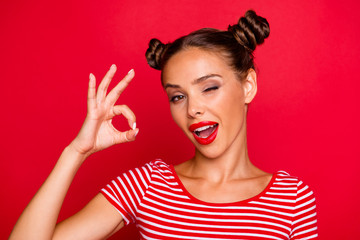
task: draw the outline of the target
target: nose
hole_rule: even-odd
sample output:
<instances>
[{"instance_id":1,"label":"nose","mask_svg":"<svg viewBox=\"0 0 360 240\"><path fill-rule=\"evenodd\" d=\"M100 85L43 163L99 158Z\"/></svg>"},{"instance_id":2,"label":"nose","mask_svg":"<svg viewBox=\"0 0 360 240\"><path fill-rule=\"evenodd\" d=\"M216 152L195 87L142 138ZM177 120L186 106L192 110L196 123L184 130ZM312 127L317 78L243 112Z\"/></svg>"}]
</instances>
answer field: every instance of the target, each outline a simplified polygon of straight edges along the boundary
<instances>
[{"instance_id":1,"label":"nose","mask_svg":"<svg viewBox=\"0 0 360 240\"><path fill-rule=\"evenodd\" d=\"M202 104L197 100L193 98L188 97L188 104L187 109L189 119L190 118L196 118L204 114L204 108Z\"/></svg>"}]
</instances>

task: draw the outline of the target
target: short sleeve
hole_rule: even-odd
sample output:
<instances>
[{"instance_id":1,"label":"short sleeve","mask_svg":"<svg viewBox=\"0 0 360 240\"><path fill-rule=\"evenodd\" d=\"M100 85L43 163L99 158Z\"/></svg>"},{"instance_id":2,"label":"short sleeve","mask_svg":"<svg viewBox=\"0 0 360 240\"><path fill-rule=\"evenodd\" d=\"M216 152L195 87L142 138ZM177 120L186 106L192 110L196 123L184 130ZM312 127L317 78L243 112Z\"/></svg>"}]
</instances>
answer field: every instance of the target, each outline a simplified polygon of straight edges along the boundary
<instances>
[{"instance_id":1,"label":"short sleeve","mask_svg":"<svg viewBox=\"0 0 360 240\"><path fill-rule=\"evenodd\" d=\"M309 188L310 187L299 180L297 187L297 191L296 202L294 208L294 216L292 225L291 238L289 238L295 240L302 239L318 239L317 218L316 203L313 191Z\"/></svg>"},{"instance_id":2,"label":"short sleeve","mask_svg":"<svg viewBox=\"0 0 360 240\"><path fill-rule=\"evenodd\" d=\"M152 169L150 164L145 164L143 167L134 169L124 173L120 176L113 180L105 187L100 191L110 203L116 208L123 218L125 222L125 225L135 222L136 218L137 210L140 203L148 188L151 181L151 169Z\"/></svg>"}]
</instances>

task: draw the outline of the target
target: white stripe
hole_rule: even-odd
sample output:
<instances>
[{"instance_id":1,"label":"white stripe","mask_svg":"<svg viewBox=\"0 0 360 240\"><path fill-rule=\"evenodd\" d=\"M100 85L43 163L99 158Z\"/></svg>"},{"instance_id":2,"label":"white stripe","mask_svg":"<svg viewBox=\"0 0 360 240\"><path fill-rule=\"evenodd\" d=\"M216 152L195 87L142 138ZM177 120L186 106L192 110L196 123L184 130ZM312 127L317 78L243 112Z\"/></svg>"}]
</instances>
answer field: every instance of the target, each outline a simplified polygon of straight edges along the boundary
<instances>
[{"instance_id":1,"label":"white stripe","mask_svg":"<svg viewBox=\"0 0 360 240\"><path fill-rule=\"evenodd\" d=\"M159 186L167 188L173 191L182 192L182 189L178 188L173 188L169 186L159 182L155 181L153 181L153 184Z\"/></svg>"},{"instance_id":2,"label":"white stripe","mask_svg":"<svg viewBox=\"0 0 360 240\"><path fill-rule=\"evenodd\" d=\"M297 201L293 200L285 199L276 198L264 197L260 197L260 199L271 200L269 201L283 202L290 203L294 203Z\"/></svg>"},{"instance_id":3,"label":"white stripe","mask_svg":"<svg viewBox=\"0 0 360 240\"><path fill-rule=\"evenodd\" d=\"M238 226L216 225L206 224L199 224L191 223L187 221L179 221L173 220L166 218L160 217L156 215L151 214L147 212L145 212L139 209L138 213L140 214L138 215L143 215L154 219L162 221L179 225L190 226L196 227L213 228L229 229L233 228L237 230ZM287 227L286 225L278 224L273 222L256 220L244 219L246 220L239 220L235 221L238 223L259 224L275 226L281 228L282 228L290 232L291 228ZM232 220L230 221L227 222L236 222ZM140 216L139 219L143 219ZM216 222L218 221L214 221L212 222Z\"/></svg>"},{"instance_id":4,"label":"white stripe","mask_svg":"<svg viewBox=\"0 0 360 240\"><path fill-rule=\"evenodd\" d=\"M202 237L188 236L179 235L171 234L160 232L155 231L142 226L139 227L141 228L148 232L159 235L160 236L165 236L175 238L187 239L202 240L214 239L215 240L224 240L224 238L211 238L205 237L207 238ZM277 239L281 240L281 238L278 238L271 236L260 234L242 233L244 234L239 234L239 236L253 236L266 238L271 239ZM224 233L223 234L224 236Z\"/></svg>"},{"instance_id":5,"label":"white stripe","mask_svg":"<svg viewBox=\"0 0 360 240\"><path fill-rule=\"evenodd\" d=\"M122 198L125 202L128 207L132 213L132 216L135 216L135 214L133 210L133 206L132 208L129 203L127 201L121 190L119 188L117 184L116 183L116 187L118 191L121 195ZM126 191L127 195L130 199L130 200L135 208L136 208L134 201L126 186L125 187L124 183L120 177L118 177L118 179L120 182L125 191Z\"/></svg>"},{"instance_id":6,"label":"white stripe","mask_svg":"<svg viewBox=\"0 0 360 240\"><path fill-rule=\"evenodd\" d=\"M301 193L309 188L306 184L305 186L297 191L297 194L300 194Z\"/></svg>"},{"instance_id":7,"label":"white stripe","mask_svg":"<svg viewBox=\"0 0 360 240\"><path fill-rule=\"evenodd\" d=\"M111 185L108 184L107 187L109 187L113 194L116 198L118 203L120 203L120 199L119 199L117 194L115 192L111 186ZM116 185L116 182L114 181L111 182L115 185Z\"/></svg>"},{"instance_id":8,"label":"white stripe","mask_svg":"<svg viewBox=\"0 0 360 240\"><path fill-rule=\"evenodd\" d=\"M293 207L291 206L281 205L268 203L255 201L251 201L251 203L257 204L259 205L263 205L267 206L280 208L284 209L293 210Z\"/></svg>"},{"instance_id":9,"label":"white stripe","mask_svg":"<svg viewBox=\"0 0 360 240\"><path fill-rule=\"evenodd\" d=\"M137 189L139 189L141 193L141 196L145 195L144 194L143 190L139 183L137 178L133 172L134 171L129 170L131 171L129 171L134 180L137 187ZM140 202L140 199L138 199L138 202Z\"/></svg>"},{"instance_id":10,"label":"white stripe","mask_svg":"<svg viewBox=\"0 0 360 240\"><path fill-rule=\"evenodd\" d=\"M177 210L181 212L197 213L202 214L210 215L214 215L219 216L217 215L230 216L238 216L239 213L234 213L224 212L222 213L211 211L213 209L237 210L250 210L262 212L269 212L280 215L284 215L289 217L293 217L293 213L287 213L268 209L264 208L252 207L239 207L235 206L233 207L227 206L229 207L216 207L214 206L209 209L209 211L205 211L205 209L200 210L196 210L184 208L175 207L171 205L168 205L162 202L156 201L145 196L146 197L143 198L152 203L160 206L165 207L171 210ZM161 199L167 202L173 203L175 201L168 201L167 199L163 198ZM179 204L184 205L191 205L189 204L182 204L181 202L177 201ZM200 208L209 208L206 206L202 207Z\"/></svg>"},{"instance_id":11,"label":"white stripe","mask_svg":"<svg viewBox=\"0 0 360 240\"><path fill-rule=\"evenodd\" d=\"M271 195L286 196L296 196L296 193L283 193L271 192L267 192L265 193Z\"/></svg>"},{"instance_id":12,"label":"white stripe","mask_svg":"<svg viewBox=\"0 0 360 240\"><path fill-rule=\"evenodd\" d=\"M157 171L161 173L168 174L172 175L172 173L167 167L166 165L166 169L160 168L157 169Z\"/></svg>"},{"instance_id":13,"label":"white stripe","mask_svg":"<svg viewBox=\"0 0 360 240\"><path fill-rule=\"evenodd\" d=\"M309 205L315 201L316 200L312 199L302 204L295 207L294 209L296 209L296 210L305 206ZM301 214L304 212L300 212L297 214Z\"/></svg>"},{"instance_id":14,"label":"white stripe","mask_svg":"<svg viewBox=\"0 0 360 240\"><path fill-rule=\"evenodd\" d=\"M141 230L140 233L140 234L142 238L140 239L151 240L163 240L161 239L149 237L145 235L144 234Z\"/></svg>"},{"instance_id":15,"label":"white stripe","mask_svg":"<svg viewBox=\"0 0 360 240\"><path fill-rule=\"evenodd\" d=\"M144 167L142 167L149 182L151 183L151 175L150 177L149 173L150 172L152 176L152 169L150 165L148 164L144 165L149 168L149 172L148 170Z\"/></svg>"},{"instance_id":16,"label":"white stripe","mask_svg":"<svg viewBox=\"0 0 360 240\"><path fill-rule=\"evenodd\" d=\"M132 208L126 199L119 187L115 181L113 181L113 183L117 191L121 196L122 200L124 201L126 205L130 210L132 213L131 215L129 212L125 211L125 210L124 206L121 206L122 209L129 214L133 221L134 219L134 215L135 217L134 211L133 213ZM120 200L119 199L119 204L121 204Z\"/></svg>"},{"instance_id":17,"label":"white stripe","mask_svg":"<svg viewBox=\"0 0 360 240\"><path fill-rule=\"evenodd\" d=\"M316 213L311 213L313 214L307 215L304 217L293 222L294 225L300 222L308 219L316 216Z\"/></svg>"},{"instance_id":18,"label":"white stripe","mask_svg":"<svg viewBox=\"0 0 360 240\"><path fill-rule=\"evenodd\" d=\"M149 189L151 189L157 192L159 192L163 194L179 198L185 199L189 199L190 198L184 195L180 195L169 192L164 191L153 187L154 186L150 186Z\"/></svg>"},{"instance_id":19,"label":"white stripe","mask_svg":"<svg viewBox=\"0 0 360 240\"><path fill-rule=\"evenodd\" d=\"M160 172L158 168L156 172L155 170L153 173L159 175L165 179L169 179L167 180L171 179L175 179L175 177L171 175L164 175L161 171Z\"/></svg>"},{"instance_id":20,"label":"white stripe","mask_svg":"<svg viewBox=\"0 0 360 240\"><path fill-rule=\"evenodd\" d=\"M279 170L278 173L281 174L290 175L290 174L283 170Z\"/></svg>"},{"instance_id":21,"label":"white stripe","mask_svg":"<svg viewBox=\"0 0 360 240\"><path fill-rule=\"evenodd\" d=\"M281 191L286 190L297 190L297 187L272 187L269 189L276 190L283 190Z\"/></svg>"},{"instance_id":22,"label":"white stripe","mask_svg":"<svg viewBox=\"0 0 360 240\"><path fill-rule=\"evenodd\" d=\"M302 196L302 197L296 199L297 202L299 202L305 198L306 198L313 194L314 193L311 192L307 193L308 194Z\"/></svg>"},{"instance_id":23,"label":"white stripe","mask_svg":"<svg viewBox=\"0 0 360 240\"><path fill-rule=\"evenodd\" d=\"M318 235L317 233L315 234L305 238L302 239L304 240L313 239L319 236Z\"/></svg>"},{"instance_id":24,"label":"white stripe","mask_svg":"<svg viewBox=\"0 0 360 240\"><path fill-rule=\"evenodd\" d=\"M275 182L272 184L277 185L293 186L296 186L298 184L294 183L282 182Z\"/></svg>"},{"instance_id":25,"label":"white stripe","mask_svg":"<svg viewBox=\"0 0 360 240\"><path fill-rule=\"evenodd\" d=\"M141 204L141 206L146 208L163 214L166 215L174 217L174 216L185 219L200 220L206 221L223 222L238 222L238 220L236 219L226 219L212 218L194 217L186 215L178 214L171 212L169 212L155 208L144 203L145 204ZM291 224L291 221L284 219L276 217L263 214L252 214L240 213L236 216L245 216L260 217L277 220L283 222Z\"/></svg>"},{"instance_id":26,"label":"white stripe","mask_svg":"<svg viewBox=\"0 0 360 240\"><path fill-rule=\"evenodd\" d=\"M145 191L148 187L148 185L143 176L140 170L141 169L136 168L136 170L138 174L140 177L141 181L145 187Z\"/></svg>"},{"instance_id":27,"label":"white stripe","mask_svg":"<svg viewBox=\"0 0 360 240\"><path fill-rule=\"evenodd\" d=\"M303 228L310 225L315 224L318 222L316 220L312 220L314 221L303 223L305 224L300 225L293 229L294 233L297 229Z\"/></svg>"},{"instance_id":28,"label":"white stripe","mask_svg":"<svg viewBox=\"0 0 360 240\"><path fill-rule=\"evenodd\" d=\"M293 235L294 237L300 235L305 234L312 231L316 231L317 229L317 227L313 227L313 228L305 230L301 232L299 232Z\"/></svg>"},{"instance_id":29,"label":"white stripe","mask_svg":"<svg viewBox=\"0 0 360 240\"><path fill-rule=\"evenodd\" d=\"M133 194L136 198L138 204L140 201L140 199L137 193L137 192L134 187L129 178L127 174L124 174L124 175L126 179L128 184L129 184ZM134 202L132 197L131 196L130 192L127 192L129 197L130 194L130 199L131 199L134 206L136 209L136 205L138 205ZM125 184L122 182L123 187L125 188ZM131 175L131 172L130 173Z\"/></svg>"},{"instance_id":30,"label":"white stripe","mask_svg":"<svg viewBox=\"0 0 360 240\"><path fill-rule=\"evenodd\" d=\"M202 230L188 229L172 227L164 225L159 224L155 222L148 221L144 219L140 220L152 226L154 226L163 229L174 231L184 232L188 232L202 234L224 235L237 236L239 236L244 234L245 233L237 232L211 231L205 230L207 231ZM245 226L239 226L235 229L248 229L262 231L272 232L288 237L288 235L283 232L272 229L266 228L257 227ZM259 235L268 236L268 235L263 234L259 234Z\"/></svg>"},{"instance_id":31,"label":"white stripe","mask_svg":"<svg viewBox=\"0 0 360 240\"><path fill-rule=\"evenodd\" d=\"M178 183L173 181L170 182L160 176L156 175L154 175L153 178L154 180L155 178L161 180L160 182L163 182L169 185L178 186Z\"/></svg>"},{"instance_id":32,"label":"white stripe","mask_svg":"<svg viewBox=\"0 0 360 240\"><path fill-rule=\"evenodd\" d=\"M276 181L296 181L299 179L293 178L276 178Z\"/></svg>"},{"instance_id":33,"label":"white stripe","mask_svg":"<svg viewBox=\"0 0 360 240\"><path fill-rule=\"evenodd\" d=\"M307 208L302 211L298 212L294 214L294 217L296 217L300 215L304 214L315 209L317 207L315 206L310 207L312 208Z\"/></svg>"}]
</instances>

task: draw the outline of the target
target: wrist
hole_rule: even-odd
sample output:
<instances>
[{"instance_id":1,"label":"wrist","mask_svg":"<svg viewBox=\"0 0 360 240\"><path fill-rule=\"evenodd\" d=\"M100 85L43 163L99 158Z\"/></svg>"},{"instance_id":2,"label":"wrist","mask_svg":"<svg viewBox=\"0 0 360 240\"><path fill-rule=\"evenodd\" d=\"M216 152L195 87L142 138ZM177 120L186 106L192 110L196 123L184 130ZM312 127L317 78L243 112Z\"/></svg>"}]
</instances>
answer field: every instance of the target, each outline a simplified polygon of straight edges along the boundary
<instances>
[{"instance_id":1,"label":"wrist","mask_svg":"<svg viewBox=\"0 0 360 240\"><path fill-rule=\"evenodd\" d=\"M77 159L82 162L86 160L85 159L91 155L91 153L89 152L85 152L79 151L77 147L75 146L77 145L73 143L75 142L71 142L65 149L66 152L68 152L76 157L76 159Z\"/></svg>"}]
</instances>

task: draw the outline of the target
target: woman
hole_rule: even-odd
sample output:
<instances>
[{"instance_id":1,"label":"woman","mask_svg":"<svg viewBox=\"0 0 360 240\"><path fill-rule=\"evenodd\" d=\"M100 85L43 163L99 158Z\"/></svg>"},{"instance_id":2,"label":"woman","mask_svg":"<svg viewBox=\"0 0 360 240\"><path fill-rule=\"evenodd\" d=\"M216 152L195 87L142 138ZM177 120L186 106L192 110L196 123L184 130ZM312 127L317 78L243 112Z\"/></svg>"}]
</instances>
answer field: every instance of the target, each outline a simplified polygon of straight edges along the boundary
<instances>
[{"instance_id":1,"label":"woman","mask_svg":"<svg viewBox=\"0 0 360 240\"><path fill-rule=\"evenodd\" d=\"M146 56L150 66L161 71L162 84L169 98L171 113L174 120L196 147L194 157L176 166L171 166L160 160L155 160L141 167L125 173L110 183L78 213L57 225L56 222L63 200L77 170L89 155L115 144L134 141L138 132L135 115L127 106L115 106L115 102L135 75L133 69L106 95L109 84L116 71L116 65L110 68L96 91L95 78L91 73L88 94L88 113L80 132L70 145L66 147L49 177L29 204L15 226L10 239L105 239L126 225L136 221L142 239L317 239L316 206L312 191L301 181L282 171L272 174L266 173L252 164L247 153L246 132L246 117L248 106L257 93L257 80L252 53L270 34L268 21L249 10L237 25L229 26L228 32L211 29L202 29L178 39L170 44L163 44L157 39L151 40ZM124 132L117 131L111 123L113 117L122 114L127 118L131 129Z\"/></svg>"}]
</instances>

